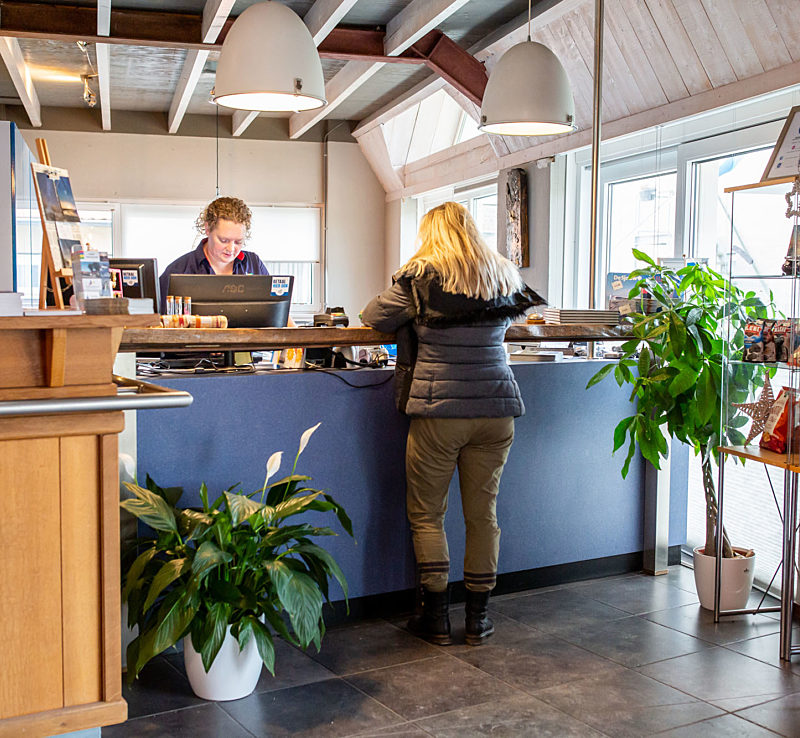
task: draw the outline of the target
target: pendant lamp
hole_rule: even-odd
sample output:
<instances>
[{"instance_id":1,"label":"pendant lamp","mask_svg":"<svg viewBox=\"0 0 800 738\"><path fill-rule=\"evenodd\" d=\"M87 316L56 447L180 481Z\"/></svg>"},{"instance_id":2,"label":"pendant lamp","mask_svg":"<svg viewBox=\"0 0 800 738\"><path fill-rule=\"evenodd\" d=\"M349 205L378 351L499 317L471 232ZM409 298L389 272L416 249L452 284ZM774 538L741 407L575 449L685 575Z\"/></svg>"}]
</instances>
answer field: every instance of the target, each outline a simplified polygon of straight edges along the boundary
<instances>
[{"instance_id":1,"label":"pendant lamp","mask_svg":"<svg viewBox=\"0 0 800 738\"><path fill-rule=\"evenodd\" d=\"M501 135L528 136L559 134L575 130L574 104L568 78L564 69L553 52L542 44L531 41L530 30L531 17L529 0L528 40L512 47L498 61L490 76L484 92L479 129L484 132Z\"/></svg>"},{"instance_id":2,"label":"pendant lamp","mask_svg":"<svg viewBox=\"0 0 800 738\"><path fill-rule=\"evenodd\" d=\"M298 111L314 109L326 105L324 80L320 59L310 32L298 15L281 3L271 1L253 4L241 13L231 27L223 43L217 67L213 101L225 107L256 111Z\"/></svg>"}]
</instances>

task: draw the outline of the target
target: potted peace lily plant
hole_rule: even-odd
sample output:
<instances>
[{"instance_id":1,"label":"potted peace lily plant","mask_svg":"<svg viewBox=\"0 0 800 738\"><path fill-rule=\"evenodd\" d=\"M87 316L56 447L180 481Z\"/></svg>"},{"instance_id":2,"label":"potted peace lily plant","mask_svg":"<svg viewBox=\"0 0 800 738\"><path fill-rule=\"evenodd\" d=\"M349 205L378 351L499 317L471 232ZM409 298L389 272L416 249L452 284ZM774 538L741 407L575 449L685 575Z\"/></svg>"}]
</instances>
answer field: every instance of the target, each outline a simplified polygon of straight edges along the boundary
<instances>
[{"instance_id":1,"label":"potted peace lily plant","mask_svg":"<svg viewBox=\"0 0 800 738\"><path fill-rule=\"evenodd\" d=\"M635 312L629 316L630 338L622 346L622 356L614 363L607 364L589 380L588 389L612 373L619 386L630 385L632 414L620 420L614 431L613 452L628 444L621 476L626 477L637 446L646 460L659 470L661 460L668 457L667 436L689 445L700 458L705 500L706 544L694 550L694 573L701 606L713 610L716 539L718 531L714 464L719 445L744 445L745 437L740 429L749 421L732 403L745 403L756 388L763 385L763 369L758 365L722 360L727 330L732 351L743 345L744 327L750 320L769 317L771 310L752 292L743 292L715 271L700 265L690 265L676 271L656 264L647 254L635 249L632 254L647 265L629 275L638 280L629 293L632 299L646 291L658 305L657 313ZM723 528L722 609L744 608L752 585L753 565L752 550L732 547Z\"/></svg>"},{"instance_id":2,"label":"potted peace lily plant","mask_svg":"<svg viewBox=\"0 0 800 738\"><path fill-rule=\"evenodd\" d=\"M319 649L324 630L322 602L329 599L329 577L337 579L347 599L347 583L338 565L329 553L311 540L318 536L336 535L329 527L319 527L296 517L308 511L333 512L346 532L352 536L352 524L344 510L329 494L309 486L310 477L297 473L297 462L319 423L303 433L290 475L270 484L281 464L282 452L277 452L268 459L263 487L249 494L240 494L234 485L212 500L204 483L199 491L203 507L178 507L182 489L158 487L148 476L146 487L126 484L133 496L120 504L153 530L137 539L137 554L124 576L123 601L127 603L129 627L138 626L138 634L127 649L128 683L132 683L149 660L183 639L185 667L194 693L207 700L236 700L254 691L263 664L274 674L274 635L305 649L312 643Z\"/></svg>"}]
</instances>

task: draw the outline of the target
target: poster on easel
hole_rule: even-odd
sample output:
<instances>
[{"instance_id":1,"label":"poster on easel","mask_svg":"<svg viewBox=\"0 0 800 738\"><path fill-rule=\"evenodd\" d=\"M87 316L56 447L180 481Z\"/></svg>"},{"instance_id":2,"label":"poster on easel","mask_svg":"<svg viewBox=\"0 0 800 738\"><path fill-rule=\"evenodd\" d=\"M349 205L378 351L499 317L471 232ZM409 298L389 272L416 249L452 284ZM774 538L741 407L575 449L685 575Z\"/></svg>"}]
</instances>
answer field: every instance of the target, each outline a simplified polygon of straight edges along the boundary
<instances>
[{"instance_id":1,"label":"poster on easel","mask_svg":"<svg viewBox=\"0 0 800 738\"><path fill-rule=\"evenodd\" d=\"M761 182L766 182L775 179L781 179L800 176L800 106L795 106L791 110L783 127L766 168L761 178Z\"/></svg>"},{"instance_id":2,"label":"poster on easel","mask_svg":"<svg viewBox=\"0 0 800 738\"><path fill-rule=\"evenodd\" d=\"M33 178L43 224L55 270L60 272L71 267L71 255L74 248L80 248L82 244L81 225L67 170L41 164L32 163Z\"/></svg>"}]
</instances>

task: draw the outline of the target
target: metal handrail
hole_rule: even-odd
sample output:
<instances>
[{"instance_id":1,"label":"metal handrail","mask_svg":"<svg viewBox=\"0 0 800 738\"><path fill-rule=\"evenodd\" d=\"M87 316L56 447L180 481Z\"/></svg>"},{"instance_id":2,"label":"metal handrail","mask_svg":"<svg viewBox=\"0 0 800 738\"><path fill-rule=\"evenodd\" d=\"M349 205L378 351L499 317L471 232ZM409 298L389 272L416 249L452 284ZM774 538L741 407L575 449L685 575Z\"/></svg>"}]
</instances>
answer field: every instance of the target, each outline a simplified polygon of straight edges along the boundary
<instances>
[{"instance_id":1,"label":"metal handrail","mask_svg":"<svg viewBox=\"0 0 800 738\"><path fill-rule=\"evenodd\" d=\"M15 401L0 401L0 416L47 415L74 413L185 407L193 403L193 396L185 391L174 390L143 381L112 375L114 383L120 388L117 395L88 397L36 399Z\"/></svg>"}]
</instances>

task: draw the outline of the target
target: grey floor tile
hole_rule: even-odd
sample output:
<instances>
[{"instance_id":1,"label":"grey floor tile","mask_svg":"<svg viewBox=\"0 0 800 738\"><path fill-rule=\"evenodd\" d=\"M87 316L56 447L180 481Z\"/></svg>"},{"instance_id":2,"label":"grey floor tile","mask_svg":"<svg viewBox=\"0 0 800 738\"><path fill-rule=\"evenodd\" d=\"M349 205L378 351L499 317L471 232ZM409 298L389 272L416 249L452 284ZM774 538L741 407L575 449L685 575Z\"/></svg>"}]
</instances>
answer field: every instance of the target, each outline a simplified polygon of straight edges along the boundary
<instances>
[{"instance_id":1,"label":"grey floor tile","mask_svg":"<svg viewBox=\"0 0 800 738\"><path fill-rule=\"evenodd\" d=\"M630 670L623 669L611 679L599 677L573 682L535 692L536 697L611 736L617 737L630 736L638 738L656 731L687 725L706 718L722 714L722 710Z\"/></svg>"},{"instance_id":2,"label":"grey floor tile","mask_svg":"<svg viewBox=\"0 0 800 738\"><path fill-rule=\"evenodd\" d=\"M610 678L621 669L617 664L551 635L540 632L514 638L502 635L502 630L481 647L452 652L457 657L485 672L522 690L531 691L597 675L606 675Z\"/></svg>"},{"instance_id":3,"label":"grey floor tile","mask_svg":"<svg viewBox=\"0 0 800 738\"><path fill-rule=\"evenodd\" d=\"M403 629L384 620L330 629L324 636L321 651L317 653L311 652L312 658L339 676L437 656L440 652L434 647Z\"/></svg>"},{"instance_id":4,"label":"grey floor tile","mask_svg":"<svg viewBox=\"0 0 800 738\"><path fill-rule=\"evenodd\" d=\"M673 565L668 568L668 573L663 575L652 576L653 581L659 584L668 584L692 593L696 593L696 589L693 569L680 565Z\"/></svg>"},{"instance_id":5,"label":"grey floor tile","mask_svg":"<svg viewBox=\"0 0 800 738\"><path fill-rule=\"evenodd\" d=\"M275 639L275 673L274 677L266 668L263 669L255 691L260 692L268 691L301 685L333 678L335 674L312 658L312 654L316 657L314 645L310 647L309 652L304 652L279 639ZM327 645L327 633L322 642L323 651Z\"/></svg>"},{"instance_id":6,"label":"grey floor tile","mask_svg":"<svg viewBox=\"0 0 800 738\"><path fill-rule=\"evenodd\" d=\"M375 730L404 722L398 716L341 679L333 679L281 690L255 694L238 701L221 703L221 707L242 725L256 736L308 738L325 738L351 735L361 731Z\"/></svg>"},{"instance_id":7,"label":"grey floor tile","mask_svg":"<svg viewBox=\"0 0 800 738\"><path fill-rule=\"evenodd\" d=\"M436 658L365 672L347 677L349 682L407 720L414 720L466 707L495 701L514 692L513 688L454 657L441 656Z\"/></svg>"},{"instance_id":8,"label":"grey floor tile","mask_svg":"<svg viewBox=\"0 0 800 738\"><path fill-rule=\"evenodd\" d=\"M499 602L494 605L497 611L523 623L547 632L556 633L561 630L587 626L595 623L629 617L629 613L581 595L579 589L564 589L537 593L507 601Z\"/></svg>"},{"instance_id":9,"label":"grey floor tile","mask_svg":"<svg viewBox=\"0 0 800 738\"><path fill-rule=\"evenodd\" d=\"M382 729L370 730L366 732L360 732L353 734L352 738L422 738L429 737L430 734L413 723L406 722L394 726L390 726Z\"/></svg>"},{"instance_id":10,"label":"grey floor tile","mask_svg":"<svg viewBox=\"0 0 800 738\"><path fill-rule=\"evenodd\" d=\"M200 705L208 704L205 701L195 696L183 671L175 668L165 656L157 656L146 665L133 685L129 687L123 681L123 697L127 701L129 719ZM182 664L183 655L172 655L169 659L180 658Z\"/></svg>"},{"instance_id":11,"label":"grey floor tile","mask_svg":"<svg viewBox=\"0 0 800 738\"><path fill-rule=\"evenodd\" d=\"M581 647L628 667L634 667L702 650L711 647L708 643L699 639L639 617L630 617L623 619L559 632L560 637Z\"/></svg>"},{"instance_id":12,"label":"grey floor tile","mask_svg":"<svg viewBox=\"0 0 800 738\"><path fill-rule=\"evenodd\" d=\"M639 672L730 711L741 709L764 701L772 696L781 696L800 691L800 678L787 669L780 669L723 648L715 647L696 653L641 667Z\"/></svg>"},{"instance_id":13,"label":"grey floor tile","mask_svg":"<svg viewBox=\"0 0 800 738\"><path fill-rule=\"evenodd\" d=\"M661 738L767 738L774 737L775 733L731 714L727 714L687 726L655 734Z\"/></svg>"},{"instance_id":14,"label":"grey floor tile","mask_svg":"<svg viewBox=\"0 0 800 738\"><path fill-rule=\"evenodd\" d=\"M131 719L120 725L104 727L101 732L102 738L163 738L167 735L171 738L218 738L223 735L227 738L252 738L252 733L246 730L217 705L205 702L201 706L166 712L161 714Z\"/></svg>"},{"instance_id":15,"label":"grey floor tile","mask_svg":"<svg viewBox=\"0 0 800 738\"><path fill-rule=\"evenodd\" d=\"M777 633L727 644L726 648L778 667L788 667L796 674L800 674L800 659L796 656L789 662L785 662L780 659L780 633ZM794 628L793 633L793 645L800 645L800 628Z\"/></svg>"},{"instance_id":16,"label":"grey floor tile","mask_svg":"<svg viewBox=\"0 0 800 738\"><path fill-rule=\"evenodd\" d=\"M485 735L494 738L517 738L521 736L551 736L555 738L601 738L604 734L552 707L530 696L516 696L486 705L461 709L418 721L418 725L437 738L478 738Z\"/></svg>"},{"instance_id":17,"label":"grey floor tile","mask_svg":"<svg viewBox=\"0 0 800 738\"><path fill-rule=\"evenodd\" d=\"M773 731L781 735L796 738L800 737L800 694L794 694L782 698L764 703L739 712L738 715Z\"/></svg>"},{"instance_id":18,"label":"grey floor tile","mask_svg":"<svg viewBox=\"0 0 800 738\"><path fill-rule=\"evenodd\" d=\"M600 580L586 585L579 590L580 594L587 596L632 614L640 614L672 608L698 602L695 594L674 586L664 586L656 581L657 577L642 575L612 581Z\"/></svg>"},{"instance_id":19,"label":"grey floor tile","mask_svg":"<svg viewBox=\"0 0 800 738\"><path fill-rule=\"evenodd\" d=\"M685 606L649 613L643 616L649 620L712 643L721 645L769 634L779 631L779 623L764 615L746 615L724 618L718 623L714 623L713 612L696 605Z\"/></svg>"}]
</instances>

